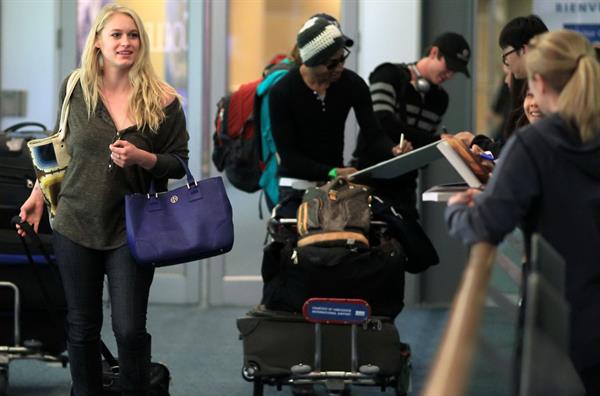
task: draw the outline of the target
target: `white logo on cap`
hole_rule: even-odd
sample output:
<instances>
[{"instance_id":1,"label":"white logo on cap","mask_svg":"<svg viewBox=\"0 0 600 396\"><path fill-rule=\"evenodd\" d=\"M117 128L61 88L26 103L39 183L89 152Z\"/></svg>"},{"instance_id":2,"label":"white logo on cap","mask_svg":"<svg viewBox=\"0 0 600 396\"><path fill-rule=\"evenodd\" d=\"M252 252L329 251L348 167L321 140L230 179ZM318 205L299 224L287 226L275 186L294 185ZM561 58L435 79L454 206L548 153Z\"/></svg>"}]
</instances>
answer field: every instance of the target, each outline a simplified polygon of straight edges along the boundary
<instances>
[{"instance_id":1,"label":"white logo on cap","mask_svg":"<svg viewBox=\"0 0 600 396\"><path fill-rule=\"evenodd\" d=\"M469 58L469 50L465 48L462 52L463 53L457 53L456 56L459 59L465 62L468 62Z\"/></svg>"}]
</instances>

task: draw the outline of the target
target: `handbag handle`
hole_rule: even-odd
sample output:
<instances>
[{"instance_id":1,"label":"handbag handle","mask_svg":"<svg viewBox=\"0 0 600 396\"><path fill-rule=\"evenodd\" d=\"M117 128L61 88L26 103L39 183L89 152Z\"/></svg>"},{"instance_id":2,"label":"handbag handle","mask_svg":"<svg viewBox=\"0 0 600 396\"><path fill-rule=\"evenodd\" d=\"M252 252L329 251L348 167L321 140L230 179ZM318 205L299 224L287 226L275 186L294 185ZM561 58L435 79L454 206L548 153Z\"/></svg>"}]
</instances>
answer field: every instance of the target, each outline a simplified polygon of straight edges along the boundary
<instances>
[{"instance_id":1,"label":"handbag handle","mask_svg":"<svg viewBox=\"0 0 600 396\"><path fill-rule=\"evenodd\" d=\"M7 135L17 131L22 128L34 126L35 127L39 127L42 131L46 131L47 129L45 125L41 123L35 122L22 122L13 125L4 130L3 133L7 134Z\"/></svg>"},{"instance_id":2,"label":"handbag handle","mask_svg":"<svg viewBox=\"0 0 600 396\"><path fill-rule=\"evenodd\" d=\"M63 141L66 135L66 124L67 124L70 105L70 99L80 77L80 70L75 70L69 77L67 82L66 93L62 104L58 135L60 140Z\"/></svg>"},{"instance_id":3,"label":"handbag handle","mask_svg":"<svg viewBox=\"0 0 600 396\"><path fill-rule=\"evenodd\" d=\"M192 185L197 186L197 182L195 178L193 176L189 168L185 162L179 155L173 154L172 155L180 162L186 173L187 178L187 182L186 184L188 188L189 189L190 189ZM150 186L148 191L148 195L157 195L156 191L154 179L152 179L150 183Z\"/></svg>"}]
</instances>

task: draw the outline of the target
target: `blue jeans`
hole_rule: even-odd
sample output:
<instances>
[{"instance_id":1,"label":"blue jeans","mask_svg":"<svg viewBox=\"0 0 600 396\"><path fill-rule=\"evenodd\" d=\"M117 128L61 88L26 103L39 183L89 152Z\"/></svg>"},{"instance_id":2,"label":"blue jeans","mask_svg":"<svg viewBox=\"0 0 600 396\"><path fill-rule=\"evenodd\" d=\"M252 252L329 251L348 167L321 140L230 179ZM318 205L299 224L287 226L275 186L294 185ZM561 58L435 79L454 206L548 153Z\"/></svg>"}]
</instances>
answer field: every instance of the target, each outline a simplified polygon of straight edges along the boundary
<instances>
[{"instance_id":1,"label":"blue jeans","mask_svg":"<svg viewBox=\"0 0 600 396\"><path fill-rule=\"evenodd\" d=\"M74 396L96 396L102 393L102 376L100 346L100 336L103 318L102 299L104 277L105 273L108 280L108 289L111 301L112 327L117 342L122 395L147 395L149 390L149 375L151 348L151 338L146 329L146 319L149 291L154 272L153 268L144 268L135 263L127 245L116 249L104 251L86 248L77 244L61 234L54 232L54 252L64 287L67 306L67 343Z\"/></svg>"}]
</instances>

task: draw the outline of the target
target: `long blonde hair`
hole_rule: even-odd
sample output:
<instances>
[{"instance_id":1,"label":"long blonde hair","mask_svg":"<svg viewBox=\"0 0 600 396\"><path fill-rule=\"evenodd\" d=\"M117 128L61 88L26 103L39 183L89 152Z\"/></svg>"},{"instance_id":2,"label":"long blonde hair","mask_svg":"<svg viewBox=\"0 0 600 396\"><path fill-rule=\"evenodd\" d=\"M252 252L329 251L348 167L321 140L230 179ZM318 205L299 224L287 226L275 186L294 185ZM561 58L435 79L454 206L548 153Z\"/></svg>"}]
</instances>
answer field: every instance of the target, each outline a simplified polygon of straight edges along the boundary
<instances>
[{"instance_id":1,"label":"long blonde hair","mask_svg":"<svg viewBox=\"0 0 600 396\"><path fill-rule=\"evenodd\" d=\"M115 4L111 4L102 8L88 34L81 58L80 79L89 117L94 113L97 105L102 79L102 70L103 60L101 52L95 45L98 38L109 19L115 14L123 14L132 18L138 30L140 39L140 45L138 57L128 73L131 89L129 100L129 111L139 130L147 126L155 133L165 117L164 108L166 97L175 97L181 99L174 88L158 78L150 62L149 43L149 38L141 20L135 11L127 7Z\"/></svg>"},{"instance_id":2,"label":"long blonde hair","mask_svg":"<svg viewBox=\"0 0 600 396\"><path fill-rule=\"evenodd\" d=\"M600 134L600 65L596 59L595 51L589 41L581 34L568 30L560 30L543 34L532 39L526 57L525 62L529 78L536 74L541 75L558 94L558 113L564 120L577 127L582 141L588 141Z\"/></svg>"}]
</instances>

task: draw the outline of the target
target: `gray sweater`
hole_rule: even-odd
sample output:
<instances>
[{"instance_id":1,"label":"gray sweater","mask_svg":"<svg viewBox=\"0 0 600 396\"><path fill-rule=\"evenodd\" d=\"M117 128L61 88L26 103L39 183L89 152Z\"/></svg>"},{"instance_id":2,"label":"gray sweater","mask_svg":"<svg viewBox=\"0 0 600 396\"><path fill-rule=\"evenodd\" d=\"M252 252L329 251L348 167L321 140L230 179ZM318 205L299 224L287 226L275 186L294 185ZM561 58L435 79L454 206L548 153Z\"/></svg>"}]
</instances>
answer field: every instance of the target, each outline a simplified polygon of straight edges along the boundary
<instances>
[{"instance_id":1,"label":"gray sweater","mask_svg":"<svg viewBox=\"0 0 600 396\"><path fill-rule=\"evenodd\" d=\"M99 100L95 112L89 119L80 83L71 96L66 143L71 159L61 189L57 211L53 226L54 230L85 247L102 250L113 249L122 246L127 242L125 226L124 207L124 198L126 194L147 192L150 180L154 178L158 191L165 190L169 178L181 178L185 172L173 153L187 161L188 155L188 137L185 118L180 102L176 100L165 108L166 118L160 126L158 132L154 133L147 129L140 130L133 126L121 131L121 139L126 140L141 149L157 154L157 163L149 172L137 166L122 168L115 166L111 172L108 167L110 158L109 144L113 142L117 132L114 124L103 103ZM66 87L66 79L60 89L60 104L64 98ZM54 130L59 130L57 122Z\"/></svg>"}]
</instances>

